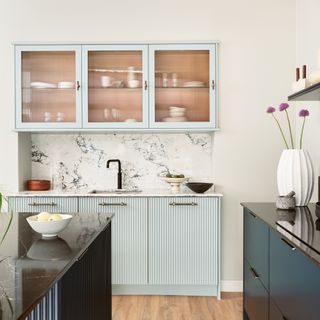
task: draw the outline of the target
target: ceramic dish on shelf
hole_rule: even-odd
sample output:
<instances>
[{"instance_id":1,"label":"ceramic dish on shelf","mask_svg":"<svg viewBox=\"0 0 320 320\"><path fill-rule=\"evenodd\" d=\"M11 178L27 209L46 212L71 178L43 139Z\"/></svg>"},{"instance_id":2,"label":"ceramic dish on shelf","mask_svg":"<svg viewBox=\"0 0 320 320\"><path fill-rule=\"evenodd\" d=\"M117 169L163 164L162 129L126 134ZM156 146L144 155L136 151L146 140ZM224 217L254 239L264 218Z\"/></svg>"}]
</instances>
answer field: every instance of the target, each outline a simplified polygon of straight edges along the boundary
<instances>
[{"instance_id":1,"label":"ceramic dish on shelf","mask_svg":"<svg viewBox=\"0 0 320 320\"><path fill-rule=\"evenodd\" d=\"M50 89L57 88L57 85L55 84L43 82L31 82L30 85L31 88L40 89Z\"/></svg>"},{"instance_id":2,"label":"ceramic dish on shelf","mask_svg":"<svg viewBox=\"0 0 320 320\"><path fill-rule=\"evenodd\" d=\"M70 89L74 88L74 82L62 81L60 82L58 82L58 88L63 89Z\"/></svg>"},{"instance_id":3,"label":"ceramic dish on shelf","mask_svg":"<svg viewBox=\"0 0 320 320\"><path fill-rule=\"evenodd\" d=\"M190 178L184 177L179 178L177 177L162 177L163 180L170 184L172 193L178 193L180 192L180 188L181 184L189 179Z\"/></svg>"},{"instance_id":4,"label":"ceramic dish on shelf","mask_svg":"<svg viewBox=\"0 0 320 320\"><path fill-rule=\"evenodd\" d=\"M188 81L184 83L183 86L184 87L205 87L205 83L201 81Z\"/></svg>"}]
</instances>

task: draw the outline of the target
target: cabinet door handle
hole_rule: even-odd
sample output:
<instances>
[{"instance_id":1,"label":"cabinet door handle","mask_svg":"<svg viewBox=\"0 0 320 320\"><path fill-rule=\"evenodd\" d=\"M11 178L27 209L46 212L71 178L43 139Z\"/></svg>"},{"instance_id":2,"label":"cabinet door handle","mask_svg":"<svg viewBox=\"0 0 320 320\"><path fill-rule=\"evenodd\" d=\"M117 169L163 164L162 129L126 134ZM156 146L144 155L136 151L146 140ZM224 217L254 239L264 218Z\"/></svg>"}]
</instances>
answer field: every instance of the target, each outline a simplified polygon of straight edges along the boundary
<instances>
[{"instance_id":1,"label":"cabinet door handle","mask_svg":"<svg viewBox=\"0 0 320 320\"><path fill-rule=\"evenodd\" d=\"M148 85L147 81L144 81L144 90L147 90L148 86Z\"/></svg>"},{"instance_id":2,"label":"cabinet door handle","mask_svg":"<svg viewBox=\"0 0 320 320\"><path fill-rule=\"evenodd\" d=\"M81 261L81 260L87 252L89 248L85 249L85 250L77 259L78 262Z\"/></svg>"},{"instance_id":3,"label":"cabinet door handle","mask_svg":"<svg viewBox=\"0 0 320 320\"><path fill-rule=\"evenodd\" d=\"M295 251L296 249L296 247L295 247L289 242L285 239L283 238L281 238L282 241L291 248L292 251Z\"/></svg>"},{"instance_id":4,"label":"cabinet door handle","mask_svg":"<svg viewBox=\"0 0 320 320\"><path fill-rule=\"evenodd\" d=\"M188 203L182 203L172 202L168 204L171 206L197 206L198 204L194 202Z\"/></svg>"},{"instance_id":5,"label":"cabinet door handle","mask_svg":"<svg viewBox=\"0 0 320 320\"><path fill-rule=\"evenodd\" d=\"M255 270L254 268L250 267L250 270L254 278L254 279L258 279L259 277L259 276Z\"/></svg>"},{"instance_id":6,"label":"cabinet door handle","mask_svg":"<svg viewBox=\"0 0 320 320\"><path fill-rule=\"evenodd\" d=\"M215 82L216 81L212 80L211 85L212 90L216 89L215 88Z\"/></svg>"},{"instance_id":7,"label":"cabinet door handle","mask_svg":"<svg viewBox=\"0 0 320 320\"><path fill-rule=\"evenodd\" d=\"M127 203L123 202L117 203L112 203L103 202L99 203L99 206L127 206Z\"/></svg>"},{"instance_id":8,"label":"cabinet door handle","mask_svg":"<svg viewBox=\"0 0 320 320\"><path fill-rule=\"evenodd\" d=\"M27 204L30 206L57 206L57 204L53 202L49 203L39 203L34 202Z\"/></svg>"},{"instance_id":9,"label":"cabinet door handle","mask_svg":"<svg viewBox=\"0 0 320 320\"><path fill-rule=\"evenodd\" d=\"M81 86L80 87L80 83L78 80L76 83L76 87L77 91L79 91Z\"/></svg>"},{"instance_id":10,"label":"cabinet door handle","mask_svg":"<svg viewBox=\"0 0 320 320\"><path fill-rule=\"evenodd\" d=\"M250 211L248 211L250 215L256 219L258 217Z\"/></svg>"}]
</instances>

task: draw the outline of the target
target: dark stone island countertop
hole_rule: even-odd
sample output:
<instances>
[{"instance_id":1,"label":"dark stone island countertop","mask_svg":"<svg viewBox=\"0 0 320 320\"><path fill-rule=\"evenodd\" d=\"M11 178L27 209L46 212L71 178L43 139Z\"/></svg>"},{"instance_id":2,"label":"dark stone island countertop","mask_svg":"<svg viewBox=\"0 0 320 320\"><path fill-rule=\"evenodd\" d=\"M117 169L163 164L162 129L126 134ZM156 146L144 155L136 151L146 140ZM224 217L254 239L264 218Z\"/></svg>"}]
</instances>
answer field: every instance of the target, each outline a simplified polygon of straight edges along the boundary
<instances>
[{"instance_id":1,"label":"dark stone island countertop","mask_svg":"<svg viewBox=\"0 0 320 320\"><path fill-rule=\"evenodd\" d=\"M3 235L7 226L12 216L12 221L8 232L4 240L0 245L0 320L24 318L71 267L97 237L106 227L111 222L112 214L83 214L73 214L73 218L67 228L59 234L58 238L46 240L32 230L25 218L32 214L16 213L0 213L0 241Z\"/></svg>"},{"instance_id":2,"label":"dark stone island countertop","mask_svg":"<svg viewBox=\"0 0 320 320\"><path fill-rule=\"evenodd\" d=\"M297 207L292 210L281 210L277 209L275 203L242 203L242 206L246 208L256 216L265 222L268 226L277 231L288 240L294 244L294 246L320 265L320 219L316 214L316 207L314 203L304 207Z\"/></svg>"}]
</instances>

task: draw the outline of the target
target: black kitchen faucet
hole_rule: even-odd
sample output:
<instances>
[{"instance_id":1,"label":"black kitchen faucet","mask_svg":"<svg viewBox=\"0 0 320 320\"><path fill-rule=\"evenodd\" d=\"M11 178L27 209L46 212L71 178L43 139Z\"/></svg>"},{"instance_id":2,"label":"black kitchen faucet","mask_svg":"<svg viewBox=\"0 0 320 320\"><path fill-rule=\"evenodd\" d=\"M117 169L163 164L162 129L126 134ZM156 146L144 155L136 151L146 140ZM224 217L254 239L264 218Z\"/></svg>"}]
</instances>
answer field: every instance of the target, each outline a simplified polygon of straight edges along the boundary
<instances>
[{"instance_id":1,"label":"black kitchen faucet","mask_svg":"<svg viewBox=\"0 0 320 320\"><path fill-rule=\"evenodd\" d=\"M118 163L118 184L117 189L122 189L122 176L121 163L119 159L111 159L107 161L106 167L109 168L109 164L112 162L114 162Z\"/></svg>"}]
</instances>

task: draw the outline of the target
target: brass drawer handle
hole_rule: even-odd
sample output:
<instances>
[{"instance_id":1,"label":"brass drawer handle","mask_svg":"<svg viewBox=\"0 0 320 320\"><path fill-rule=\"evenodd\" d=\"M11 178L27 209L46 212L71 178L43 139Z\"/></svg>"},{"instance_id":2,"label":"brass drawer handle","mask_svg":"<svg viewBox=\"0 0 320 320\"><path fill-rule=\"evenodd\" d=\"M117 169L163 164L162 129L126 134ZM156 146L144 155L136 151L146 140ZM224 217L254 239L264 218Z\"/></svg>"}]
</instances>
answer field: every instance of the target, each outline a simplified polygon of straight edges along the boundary
<instances>
[{"instance_id":1,"label":"brass drawer handle","mask_svg":"<svg viewBox=\"0 0 320 320\"><path fill-rule=\"evenodd\" d=\"M194 202L188 203L182 203L172 202L168 204L171 206L197 206L198 204Z\"/></svg>"},{"instance_id":2,"label":"brass drawer handle","mask_svg":"<svg viewBox=\"0 0 320 320\"><path fill-rule=\"evenodd\" d=\"M127 203L123 202L117 203L112 203L103 202L99 203L99 206L127 206Z\"/></svg>"},{"instance_id":3,"label":"brass drawer handle","mask_svg":"<svg viewBox=\"0 0 320 320\"><path fill-rule=\"evenodd\" d=\"M34 202L27 204L30 206L57 206L57 204L53 202L49 203L39 203Z\"/></svg>"},{"instance_id":4,"label":"brass drawer handle","mask_svg":"<svg viewBox=\"0 0 320 320\"><path fill-rule=\"evenodd\" d=\"M255 270L254 268L250 267L250 270L254 278L254 279L258 279L259 277L259 276Z\"/></svg>"},{"instance_id":5,"label":"brass drawer handle","mask_svg":"<svg viewBox=\"0 0 320 320\"><path fill-rule=\"evenodd\" d=\"M291 248L292 251L295 251L296 249L296 247L295 247L289 242L285 239L283 238L281 238L282 241Z\"/></svg>"}]
</instances>

